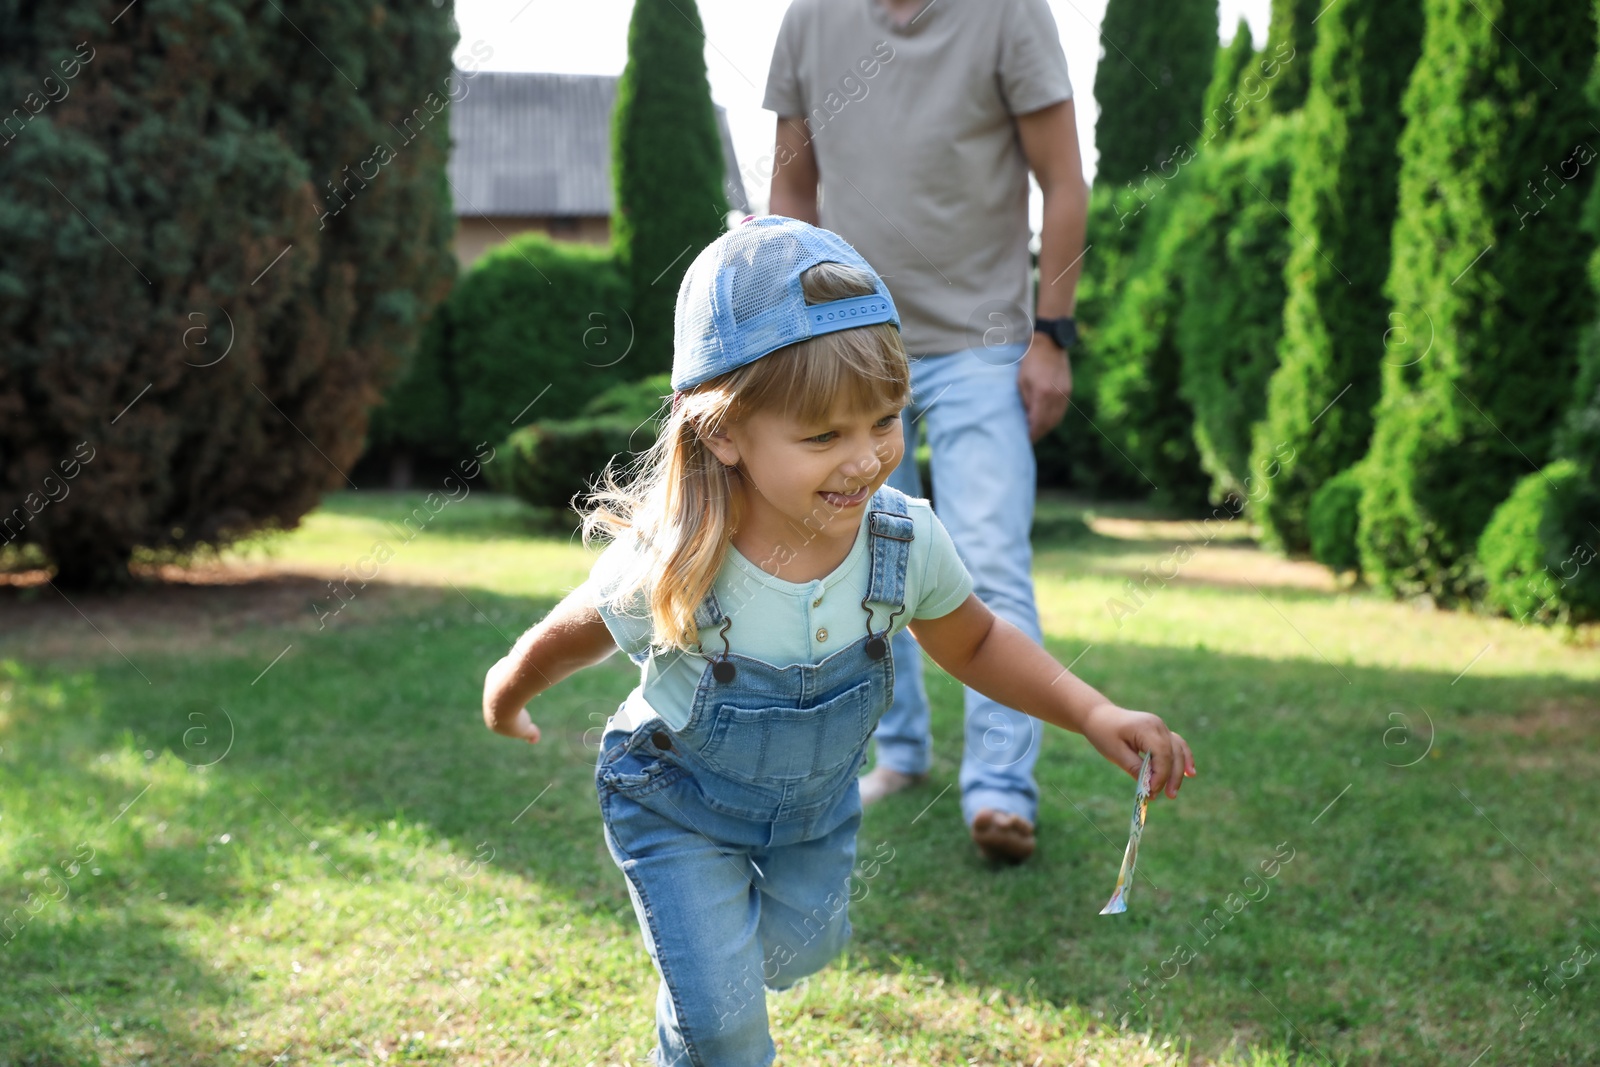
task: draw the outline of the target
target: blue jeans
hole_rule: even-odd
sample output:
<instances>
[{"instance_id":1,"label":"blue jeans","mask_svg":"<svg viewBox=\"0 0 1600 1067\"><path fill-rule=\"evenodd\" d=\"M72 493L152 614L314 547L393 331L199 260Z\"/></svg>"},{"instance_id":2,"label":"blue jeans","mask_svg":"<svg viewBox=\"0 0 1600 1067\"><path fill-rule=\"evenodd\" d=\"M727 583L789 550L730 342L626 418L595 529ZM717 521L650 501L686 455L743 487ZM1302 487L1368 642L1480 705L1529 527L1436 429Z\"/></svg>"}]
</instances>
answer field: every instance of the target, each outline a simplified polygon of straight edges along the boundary
<instances>
[{"instance_id":1,"label":"blue jeans","mask_svg":"<svg viewBox=\"0 0 1600 1067\"><path fill-rule=\"evenodd\" d=\"M662 1067L768 1067L776 1058L767 1023L767 992L787 989L803 977L820 970L844 948L853 933L848 914L860 815L859 795L853 785L807 822L827 828L819 835L771 841L771 826L722 811L681 763L660 763L662 752L647 739L661 720L650 720L632 734L608 729L602 740L601 804L606 843L615 863L624 873L646 949L660 978L656 1000L657 1047L652 1061ZM860 759L847 765L853 775Z\"/></svg>"},{"instance_id":2,"label":"blue jeans","mask_svg":"<svg viewBox=\"0 0 1600 1067\"><path fill-rule=\"evenodd\" d=\"M903 413L907 452L887 483L915 498L924 495L914 456L917 425L926 426L930 447L935 510L974 580L974 593L993 611L1039 642L1041 637L1031 575L1031 529L1035 498L1036 466L1025 413L1017 387L1018 367L1026 348L1025 343L911 359L913 400ZM968 825L984 807L1007 811L1037 822L1038 788L1032 776L1042 737L1042 722L969 689L965 689L965 745L959 778L963 816ZM931 755L930 718L922 675L922 653L908 629L892 639L897 670L892 705L879 722L875 735L878 764L908 774L927 772Z\"/></svg>"}]
</instances>

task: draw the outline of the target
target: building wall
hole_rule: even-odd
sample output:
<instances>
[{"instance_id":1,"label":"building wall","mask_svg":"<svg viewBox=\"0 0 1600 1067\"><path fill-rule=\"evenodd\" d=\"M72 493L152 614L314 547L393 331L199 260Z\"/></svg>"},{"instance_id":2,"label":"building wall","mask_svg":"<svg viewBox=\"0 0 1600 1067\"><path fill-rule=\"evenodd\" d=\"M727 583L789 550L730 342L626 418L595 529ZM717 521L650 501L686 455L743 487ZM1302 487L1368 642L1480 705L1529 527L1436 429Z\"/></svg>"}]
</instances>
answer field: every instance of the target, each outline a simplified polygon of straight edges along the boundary
<instances>
[{"instance_id":1,"label":"building wall","mask_svg":"<svg viewBox=\"0 0 1600 1067\"><path fill-rule=\"evenodd\" d=\"M554 217L458 217L454 246L460 267L464 271L491 248L518 234L531 231L543 232L556 239L602 245L610 243L609 218L604 216Z\"/></svg>"}]
</instances>

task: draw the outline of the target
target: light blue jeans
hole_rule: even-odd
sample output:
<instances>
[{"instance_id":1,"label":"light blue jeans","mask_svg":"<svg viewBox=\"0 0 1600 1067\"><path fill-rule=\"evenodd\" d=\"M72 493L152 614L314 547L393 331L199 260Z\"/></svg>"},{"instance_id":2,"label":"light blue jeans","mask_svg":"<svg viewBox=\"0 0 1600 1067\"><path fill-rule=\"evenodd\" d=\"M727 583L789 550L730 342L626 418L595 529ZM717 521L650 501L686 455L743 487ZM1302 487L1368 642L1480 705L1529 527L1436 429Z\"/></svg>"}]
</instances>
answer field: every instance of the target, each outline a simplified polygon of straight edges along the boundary
<instances>
[{"instance_id":1,"label":"light blue jeans","mask_svg":"<svg viewBox=\"0 0 1600 1067\"><path fill-rule=\"evenodd\" d=\"M903 413L907 452L887 483L914 497L924 496L914 454L918 426L926 427L931 452L934 508L974 580L974 592L990 609L1039 642L1041 638L1032 580L1030 532L1035 502L1036 465L1025 412L1017 388L1018 368L1027 346L1022 343L911 359L913 400ZM968 688L965 692L965 745L959 778L963 816L968 826L984 807L1007 811L1037 822L1038 789L1033 777L1044 724ZM922 653L908 629L892 639L897 669L892 703L875 732L877 764L908 774L927 772L931 756L930 716L922 675Z\"/></svg>"}]
</instances>

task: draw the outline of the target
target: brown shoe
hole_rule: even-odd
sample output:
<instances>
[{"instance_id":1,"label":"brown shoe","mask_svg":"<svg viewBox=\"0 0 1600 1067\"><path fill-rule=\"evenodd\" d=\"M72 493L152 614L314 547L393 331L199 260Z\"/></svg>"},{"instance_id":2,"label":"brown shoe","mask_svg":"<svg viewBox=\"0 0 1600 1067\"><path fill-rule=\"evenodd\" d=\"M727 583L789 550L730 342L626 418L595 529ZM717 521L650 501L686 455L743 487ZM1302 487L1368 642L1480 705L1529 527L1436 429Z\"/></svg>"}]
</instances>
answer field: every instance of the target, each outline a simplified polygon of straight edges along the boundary
<instances>
[{"instance_id":1,"label":"brown shoe","mask_svg":"<svg viewBox=\"0 0 1600 1067\"><path fill-rule=\"evenodd\" d=\"M861 803L864 808L889 795L923 783L928 779L926 774L907 774L882 766L878 766L858 779Z\"/></svg>"},{"instance_id":2,"label":"brown shoe","mask_svg":"<svg viewBox=\"0 0 1600 1067\"><path fill-rule=\"evenodd\" d=\"M1023 862L1031 856L1035 847L1034 827L1027 819L1015 814L994 809L982 809L977 814L971 826L972 838L986 858L997 862L1015 864Z\"/></svg>"}]
</instances>

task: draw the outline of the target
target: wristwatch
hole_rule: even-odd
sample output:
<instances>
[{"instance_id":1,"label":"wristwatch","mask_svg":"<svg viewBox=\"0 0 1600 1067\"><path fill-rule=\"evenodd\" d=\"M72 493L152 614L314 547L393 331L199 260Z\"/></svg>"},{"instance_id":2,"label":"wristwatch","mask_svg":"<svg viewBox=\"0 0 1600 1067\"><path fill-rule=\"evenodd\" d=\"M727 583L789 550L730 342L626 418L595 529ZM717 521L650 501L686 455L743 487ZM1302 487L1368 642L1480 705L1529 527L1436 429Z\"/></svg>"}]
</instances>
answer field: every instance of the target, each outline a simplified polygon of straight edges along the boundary
<instances>
[{"instance_id":1,"label":"wristwatch","mask_svg":"<svg viewBox=\"0 0 1600 1067\"><path fill-rule=\"evenodd\" d=\"M1034 323L1034 331L1044 333L1052 339L1064 350L1068 350L1077 344L1078 333L1074 316L1057 318L1037 318Z\"/></svg>"}]
</instances>

